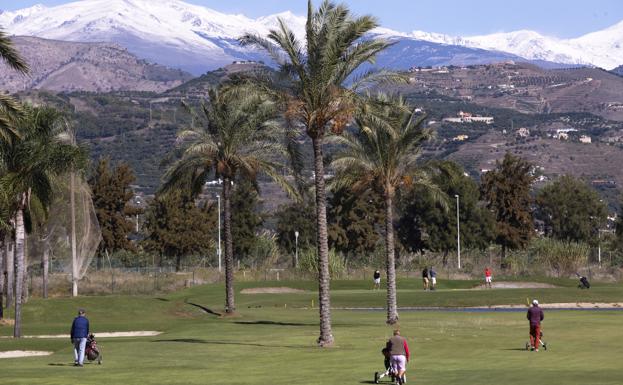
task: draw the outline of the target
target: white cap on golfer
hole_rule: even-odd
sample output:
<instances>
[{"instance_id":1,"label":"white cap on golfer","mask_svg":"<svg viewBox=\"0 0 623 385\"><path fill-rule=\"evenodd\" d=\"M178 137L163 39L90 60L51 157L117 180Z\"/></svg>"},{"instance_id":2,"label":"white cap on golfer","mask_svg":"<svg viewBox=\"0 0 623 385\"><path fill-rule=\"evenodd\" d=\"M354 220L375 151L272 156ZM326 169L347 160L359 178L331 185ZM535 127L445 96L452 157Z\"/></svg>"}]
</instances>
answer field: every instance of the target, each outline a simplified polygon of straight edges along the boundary
<instances>
[{"instance_id":1,"label":"white cap on golfer","mask_svg":"<svg viewBox=\"0 0 623 385\"><path fill-rule=\"evenodd\" d=\"M537 299L534 299L532 302L533 305L537 306L539 303Z\"/></svg>"}]
</instances>

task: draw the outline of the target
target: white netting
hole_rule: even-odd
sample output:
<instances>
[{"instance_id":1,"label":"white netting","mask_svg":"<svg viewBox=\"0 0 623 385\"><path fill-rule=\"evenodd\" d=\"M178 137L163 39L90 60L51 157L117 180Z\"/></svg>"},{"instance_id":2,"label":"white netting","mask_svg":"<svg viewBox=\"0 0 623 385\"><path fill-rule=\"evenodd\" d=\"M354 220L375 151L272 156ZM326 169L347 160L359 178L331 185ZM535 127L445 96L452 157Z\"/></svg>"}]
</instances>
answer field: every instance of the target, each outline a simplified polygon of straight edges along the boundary
<instances>
[{"instance_id":1,"label":"white netting","mask_svg":"<svg viewBox=\"0 0 623 385\"><path fill-rule=\"evenodd\" d=\"M31 256L40 255L48 248L53 270L62 270L70 280L75 276L77 280L82 279L86 273L89 266L96 253L101 237L101 232L93 204L91 191L89 186L81 175L76 175L72 178L70 174L59 179L55 192L55 199L50 209L48 222L30 238L37 254L29 253ZM72 226L75 231L75 237L72 236ZM72 242L75 238L75 252ZM72 209L72 190L74 204ZM72 225L72 218L76 221Z\"/></svg>"}]
</instances>

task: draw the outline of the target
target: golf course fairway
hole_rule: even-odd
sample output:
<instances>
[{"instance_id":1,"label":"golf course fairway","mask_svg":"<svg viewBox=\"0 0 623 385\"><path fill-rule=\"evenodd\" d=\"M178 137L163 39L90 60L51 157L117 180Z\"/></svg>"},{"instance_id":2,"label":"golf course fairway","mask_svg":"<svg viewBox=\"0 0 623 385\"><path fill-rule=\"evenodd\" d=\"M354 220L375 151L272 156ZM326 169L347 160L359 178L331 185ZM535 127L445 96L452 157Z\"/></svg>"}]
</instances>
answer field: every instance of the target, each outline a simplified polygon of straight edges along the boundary
<instances>
[{"instance_id":1,"label":"golf course fairway","mask_svg":"<svg viewBox=\"0 0 623 385\"><path fill-rule=\"evenodd\" d=\"M318 309L311 305L318 300L314 282L283 282L237 283L237 315L222 317L224 288L220 284L198 286L175 293L150 296L110 296L49 299L31 299L24 308L23 334L30 336L68 333L78 307L84 307L103 354L103 365L90 363L81 368L73 367L72 347L69 338L4 338L13 334L10 326L0 326L0 351L47 351L52 355L0 359L0 371L4 384L165 384L336 385L372 383L374 372L384 370L381 350L394 329L385 324L384 300L385 291L372 291L368 281L334 281L332 287L332 321L336 345L330 348L318 348L315 343L318 333ZM623 384L621 361L623 354L623 310L546 310L543 329L548 351L529 352L524 349L529 333L524 309L513 311L494 311L401 310L398 327L409 342L413 357L407 368L407 383L432 385L483 384ZM623 288L619 285L597 285L586 292L578 290L571 281L559 281L556 288L470 290L476 283L469 281L442 282L436 292L423 292L414 280L398 281L398 299L400 308L443 307L459 308L525 304L527 298L538 298L542 304L557 302L619 302L623 300ZM97 338L98 332L159 331L163 334L135 337ZM239 290L258 287L283 287L299 289L293 292L244 294Z\"/></svg>"}]
</instances>

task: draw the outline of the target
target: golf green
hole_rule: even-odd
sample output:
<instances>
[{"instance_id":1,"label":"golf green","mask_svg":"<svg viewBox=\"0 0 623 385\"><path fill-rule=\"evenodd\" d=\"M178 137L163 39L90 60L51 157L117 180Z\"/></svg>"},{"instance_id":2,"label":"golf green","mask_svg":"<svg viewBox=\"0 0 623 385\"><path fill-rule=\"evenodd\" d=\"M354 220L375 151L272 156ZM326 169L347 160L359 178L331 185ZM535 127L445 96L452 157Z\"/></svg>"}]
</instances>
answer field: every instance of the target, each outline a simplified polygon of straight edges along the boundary
<instances>
[{"instance_id":1,"label":"golf green","mask_svg":"<svg viewBox=\"0 0 623 385\"><path fill-rule=\"evenodd\" d=\"M380 351L393 329L385 325L385 312L381 310L341 310L345 308L383 307L385 292L369 290L369 281L335 281L332 289L334 347L322 349L314 345L318 334L318 309L310 307L317 296L314 282L239 283L237 295L238 314L233 317L218 317L223 301L223 285L204 285L163 296L110 296L67 299L31 300L24 309L24 335L67 333L78 306L86 308L93 332L159 330L161 335L145 337L97 338L104 357L103 365L89 364L82 368L73 367L72 347L68 337L53 339L0 339L0 351L21 350L51 351L49 356L0 359L2 382L8 384L311 384L351 384L372 383L374 372L383 370L383 358ZM408 384L623 384L620 360L623 355L623 311L576 311L546 310L543 326L548 351L525 352L528 329L524 311L508 312L417 311L401 311L399 326L414 355L408 366ZM526 298L538 298L542 302L613 302L623 300L623 288L619 285L598 285L589 291L580 291L568 283L549 289L466 290L475 283L467 281L445 282L434 292L422 292L413 280L399 281L399 306L481 306L525 303ZM287 287L301 290L293 293L243 294L239 290L258 287ZM13 332L9 326L1 326L0 335L7 336Z\"/></svg>"}]
</instances>

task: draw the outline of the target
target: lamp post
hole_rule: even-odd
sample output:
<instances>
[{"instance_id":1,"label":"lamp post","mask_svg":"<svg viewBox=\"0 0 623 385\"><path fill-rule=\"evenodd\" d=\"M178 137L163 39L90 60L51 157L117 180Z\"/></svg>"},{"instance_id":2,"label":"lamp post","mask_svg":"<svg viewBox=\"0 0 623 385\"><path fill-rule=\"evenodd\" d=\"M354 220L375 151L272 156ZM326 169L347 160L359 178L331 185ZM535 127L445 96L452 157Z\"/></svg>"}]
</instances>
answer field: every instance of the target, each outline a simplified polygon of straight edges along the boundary
<instances>
[{"instance_id":1,"label":"lamp post","mask_svg":"<svg viewBox=\"0 0 623 385\"><path fill-rule=\"evenodd\" d=\"M456 203L456 207L457 227L457 253L458 265L458 269L461 269L461 259L460 238L460 227L459 206L459 195L455 193Z\"/></svg>"},{"instance_id":2,"label":"lamp post","mask_svg":"<svg viewBox=\"0 0 623 385\"><path fill-rule=\"evenodd\" d=\"M218 246L217 250L218 260L218 268L219 274L222 270L221 263L221 206L220 195L216 194L216 196L218 204Z\"/></svg>"},{"instance_id":3,"label":"lamp post","mask_svg":"<svg viewBox=\"0 0 623 385\"><path fill-rule=\"evenodd\" d=\"M294 232L295 238L295 267L298 267L298 242L299 232L297 231Z\"/></svg>"}]
</instances>

